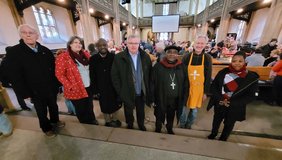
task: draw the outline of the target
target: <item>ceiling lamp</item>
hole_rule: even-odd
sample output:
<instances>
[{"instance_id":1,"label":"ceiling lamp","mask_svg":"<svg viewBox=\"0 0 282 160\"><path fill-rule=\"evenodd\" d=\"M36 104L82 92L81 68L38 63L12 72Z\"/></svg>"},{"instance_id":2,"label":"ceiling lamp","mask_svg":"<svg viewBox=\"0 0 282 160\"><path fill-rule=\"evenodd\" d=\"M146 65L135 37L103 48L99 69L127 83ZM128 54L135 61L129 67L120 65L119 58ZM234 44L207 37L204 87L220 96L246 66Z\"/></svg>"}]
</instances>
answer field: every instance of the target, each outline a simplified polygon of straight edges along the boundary
<instances>
[{"instance_id":1,"label":"ceiling lamp","mask_svg":"<svg viewBox=\"0 0 282 160\"><path fill-rule=\"evenodd\" d=\"M273 0L263 0L263 4L265 4L271 2Z\"/></svg>"},{"instance_id":2,"label":"ceiling lamp","mask_svg":"<svg viewBox=\"0 0 282 160\"><path fill-rule=\"evenodd\" d=\"M135 26L133 26L132 29L135 29Z\"/></svg>"},{"instance_id":3,"label":"ceiling lamp","mask_svg":"<svg viewBox=\"0 0 282 160\"><path fill-rule=\"evenodd\" d=\"M216 19L211 19L210 21L212 24L215 20Z\"/></svg>"},{"instance_id":4,"label":"ceiling lamp","mask_svg":"<svg viewBox=\"0 0 282 160\"><path fill-rule=\"evenodd\" d=\"M103 17L107 20L110 18L109 15L106 15Z\"/></svg>"},{"instance_id":5,"label":"ceiling lamp","mask_svg":"<svg viewBox=\"0 0 282 160\"><path fill-rule=\"evenodd\" d=\"M201 24L196 25L199 27L201 27Z\"/></svg>"},{"instance_id":6,"label":"ceiling lamp","mask_svg":"<svg viewBox=\"0 0 282 160\"><path fill-rule=\"evenodd\" d=\"M62 2L61 3L66 1L64 0L58 0L58 2Z\"/></svg>"},{"instance_id":7,"label":"ceiling lamp","mask_svg":"<svg viewBox=\"0 0 282 160\"><path fill-rule=\"evenodd\" d=\"M126 23L124 22L121 24L124 26L126 26Z\"/></svg>"},{"instance_id":8,"label":"ceiling lamp","mask_svg":"<svg viewBox=\"0 0 282 160\"><path fill-rule=\"evenodd\" d=\"M237 13L242 13L243 12L243 8L239 8L237 11Z\"/></svg>"},{"instance_id":9,"label":"ceiling lamp","mask_svg":"<svg viewBox=\"0 0 282 160\"><path fill-rule=\"evenodd\" d=\"M93 8L89 8L89 13L93 14L94 13L94 9Z\"/></svg>"}]
</instances>

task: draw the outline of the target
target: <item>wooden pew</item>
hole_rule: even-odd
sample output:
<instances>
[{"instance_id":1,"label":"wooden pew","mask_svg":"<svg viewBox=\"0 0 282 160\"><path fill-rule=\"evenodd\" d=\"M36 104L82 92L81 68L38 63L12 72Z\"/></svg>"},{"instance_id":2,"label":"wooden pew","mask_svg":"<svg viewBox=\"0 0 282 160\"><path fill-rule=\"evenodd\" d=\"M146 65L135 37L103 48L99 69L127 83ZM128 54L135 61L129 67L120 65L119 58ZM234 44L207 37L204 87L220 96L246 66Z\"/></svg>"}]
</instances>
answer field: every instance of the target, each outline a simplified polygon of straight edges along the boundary
<instances>
[{"instance_id":1,"label":"wooden pew","mask_svg":"<svg viewBox=\"0 0 282 160\"><path fill-rule=\"evenodd\" d=\"M270 72L272 67L267 67L257 66L255 67L247 67L248 70L256 72L260 77L259 80L265 81L270 79L269 78Z\"/></svg>"},{"instance_id":2,"label":"wooden pew","mask_svg":"<svg viewBox=\"0 0 282 160\"><path fill-rule=\"evenodd\" d=\"M269 80L269 76L271 69L271 67L264 67L260 66L257 66L253 67L247 67L248 70L256 72L260 77L259 80L260 80L264 81ZM213 65L212 68L212 79L214 79L217 73L224 68L228 66L226 65Z\"/></svg>"}]
</instances>

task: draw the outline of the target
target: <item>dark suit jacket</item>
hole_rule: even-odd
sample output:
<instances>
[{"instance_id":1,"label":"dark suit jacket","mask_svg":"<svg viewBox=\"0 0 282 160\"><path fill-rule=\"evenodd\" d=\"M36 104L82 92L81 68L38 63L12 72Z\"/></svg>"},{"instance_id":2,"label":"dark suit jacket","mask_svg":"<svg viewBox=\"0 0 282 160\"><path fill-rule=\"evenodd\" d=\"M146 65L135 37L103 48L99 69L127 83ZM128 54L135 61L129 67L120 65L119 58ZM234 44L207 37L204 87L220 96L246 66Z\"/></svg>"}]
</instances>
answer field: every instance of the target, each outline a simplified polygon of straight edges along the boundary
<instances>
[{"instance_id":1,"label":"dark suit jacket","mask_svg":"<svg viewBox=\"0 0 282 160\"><path fill-rule=\"evenodd\" d=\"M132 67L131 68L130 56L127 49L126 50L119 53L115 56L113 63L111 72L112 80L113 85L115 89L121 100L129 106L135 106L135 88L133 80ZM139 51L141 58L142 65L143 75L142 85L144 86L146 91L143 90L145 96L144 96L147 106L150 102L149 80L152 64L150 58L147 54L147 53L140 49L139 50Z\"/></svg>"}]
</instances>

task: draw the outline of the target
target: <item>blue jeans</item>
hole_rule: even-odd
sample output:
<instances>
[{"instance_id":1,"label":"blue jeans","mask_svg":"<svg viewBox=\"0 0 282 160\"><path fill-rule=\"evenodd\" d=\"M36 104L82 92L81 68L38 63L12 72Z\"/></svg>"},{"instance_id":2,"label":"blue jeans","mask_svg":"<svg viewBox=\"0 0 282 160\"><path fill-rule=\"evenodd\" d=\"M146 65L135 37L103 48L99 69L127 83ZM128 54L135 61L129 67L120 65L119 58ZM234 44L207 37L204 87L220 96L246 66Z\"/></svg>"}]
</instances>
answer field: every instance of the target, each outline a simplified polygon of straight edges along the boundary
<instances>
[{"instance_id":1,"label":"blue jeans","mask_svg":"<svg viewBox=\"0 0 282 160\"><path fill-rule=\"evenodd\" d=\"M11 134L13 129L12 124L8 117L3 113L1 113L0 116L0 133L4 134L5 135Z\"/></svg>"},{"instance_id":2,"label":"blue jeans","mask_svg":"<svg viewBox=\"0 0 282 160\"><path fill-rule=\"evenodd\" d=\"M65 98L65 103L67 107L68 111L68 113L74 113L72 114L76 115L76 112L74 106L70 100L66 99Z\"/></svg>"},{"instance_id":3,"label":"blue jeans","mask_svg":"<svg viewBox=\"0 0 282 160\"><path fill-rule=\"evenodd\" d=\"M180 127L182 128L186 128L191 129L192 124L194 123L197 116L197 111L196 107L195 109L189 109L185 106L184 105L181 116L180 117Z\"/></svg>"}]
</instances>

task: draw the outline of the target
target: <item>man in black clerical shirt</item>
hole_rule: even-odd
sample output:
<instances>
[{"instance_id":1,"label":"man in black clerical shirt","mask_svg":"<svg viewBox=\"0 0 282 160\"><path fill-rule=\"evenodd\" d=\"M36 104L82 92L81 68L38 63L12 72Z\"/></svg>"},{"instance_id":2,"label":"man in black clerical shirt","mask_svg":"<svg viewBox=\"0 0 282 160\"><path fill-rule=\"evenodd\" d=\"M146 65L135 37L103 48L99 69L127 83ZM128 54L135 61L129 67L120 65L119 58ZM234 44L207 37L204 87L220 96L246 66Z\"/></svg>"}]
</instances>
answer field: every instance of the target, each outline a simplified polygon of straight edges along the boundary
<instances>
[{"instance_id":1,"label":"man in black clerical shirt","mask_svg":"<svg viewBox=\"0 0 282 160\"><path fill-rule=\"evenodd\" d=\"M175 46L169 46L165 48L165 57L158 63L153 67L151 84L152 88L152 99L155 104L155 109L156 123L156 127L155 131L160 133L166 118L167 123L166 128L168 134L174 134L173 129L172 131L174 118L177 111L178 119L183 106L184 99L187 99L187 75L186 71L187 71L182 63L178 58L178 55L180 48Z\"/></svg>"}]
</instances>

